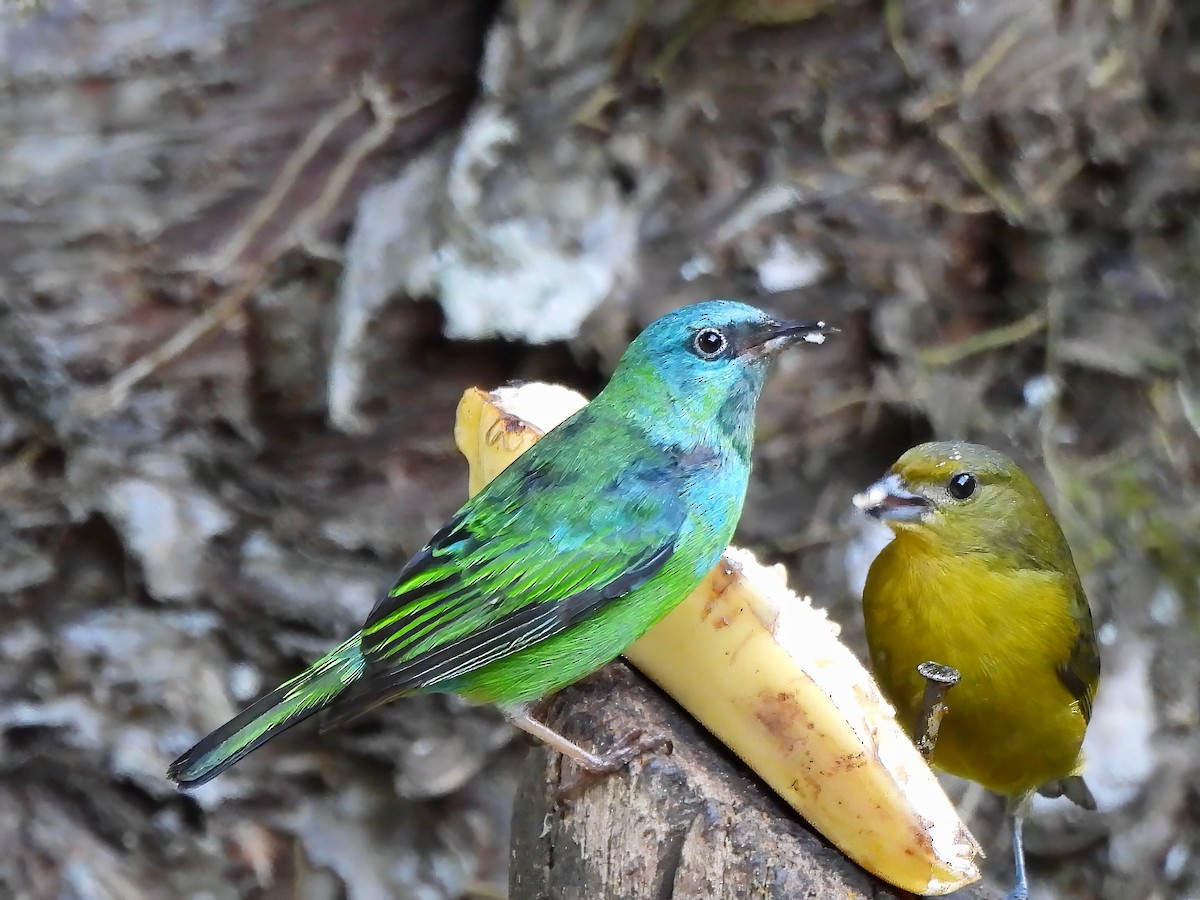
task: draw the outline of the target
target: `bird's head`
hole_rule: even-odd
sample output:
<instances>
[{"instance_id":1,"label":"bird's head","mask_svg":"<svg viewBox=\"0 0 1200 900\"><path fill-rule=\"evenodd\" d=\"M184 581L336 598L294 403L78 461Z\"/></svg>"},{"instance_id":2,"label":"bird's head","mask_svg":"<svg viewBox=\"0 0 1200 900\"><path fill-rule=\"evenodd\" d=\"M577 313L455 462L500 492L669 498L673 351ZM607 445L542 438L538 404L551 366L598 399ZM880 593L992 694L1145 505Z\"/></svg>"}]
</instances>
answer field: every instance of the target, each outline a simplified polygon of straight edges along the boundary
<instances>
[{"instance_id":1,"label":"bird's head","mask_svg":"<svg viewBox=\"0 0 1200 900\"><path fill-rule=\"evenodd\" d=\"M650 375L664 383L672 400L700 416L751 417L771 361L781 350L801 342L819 344L837 330L821 322L791 322L778 320L749 305L732 301L710 301L680 308L653 322L634 340L623 356L612 381L635 383Z\"/></svg>"},{"instance_id":2,"label":"bird's head","mask_svg":"<svg viewBox=\"0 0 1200 900\"><path fill-rule=\"evenodd\" d=\"M985 446L960 441L924 443L904 452L886 475L853 499L856 507L889 526L897 535L906 533L923 535L939 548L956 552L1016 555L1031 563L1057 563L1067 548L1060 529L1038 488L1008 456Z\"/></svg>"}]
</instances>

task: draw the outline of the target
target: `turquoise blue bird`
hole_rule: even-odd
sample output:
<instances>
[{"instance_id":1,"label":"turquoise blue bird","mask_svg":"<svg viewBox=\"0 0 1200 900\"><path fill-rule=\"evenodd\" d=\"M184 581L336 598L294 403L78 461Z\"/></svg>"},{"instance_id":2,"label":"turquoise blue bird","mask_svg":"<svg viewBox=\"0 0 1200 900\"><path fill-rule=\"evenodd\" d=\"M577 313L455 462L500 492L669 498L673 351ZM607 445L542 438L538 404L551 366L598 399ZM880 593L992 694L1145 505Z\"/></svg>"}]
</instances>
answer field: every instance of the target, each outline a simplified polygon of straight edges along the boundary
<instances>
[{"instance_id":1,"label":"turquoise blue bird","mask_svg":"<svg viewBox=\"0 0 1200 900\"><path fill-rule=\"evenodd\" d=\"M628 346L607 386L593 401L544 437L455 513L403 568L391 590L376 605L360 631L196 744L169 767L168 776L184 788L203 784L284 730L328 707L333 721L343 721L401 696L450 691L472 702L494 704L512 722L595 772L612 771L642 748L619 746L607 756L587 751L533 718L531 703L584 677L616 657L693 590L725 550L740 516L751 466L755 409L771 361L779 351L798 342L822 343L833 330L823 323L781 322L741 302L713 301L681 308L653 322Z\"/></svg>"}]
</instances>

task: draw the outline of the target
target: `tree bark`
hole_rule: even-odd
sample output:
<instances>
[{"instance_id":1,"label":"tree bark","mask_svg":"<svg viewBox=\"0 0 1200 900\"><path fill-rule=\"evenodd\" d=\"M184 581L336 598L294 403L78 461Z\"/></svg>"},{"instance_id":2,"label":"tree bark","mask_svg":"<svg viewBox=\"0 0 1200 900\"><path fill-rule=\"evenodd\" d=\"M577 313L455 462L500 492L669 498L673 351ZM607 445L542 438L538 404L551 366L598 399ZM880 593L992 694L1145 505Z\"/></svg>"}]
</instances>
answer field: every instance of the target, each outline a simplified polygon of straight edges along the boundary
<instances>
[{"instance_id":1,"label":"tree bark","mask_svg":"<svg viewBox=\"0 0 1200 900\"><path fill-rule=\"evenodd\" d=\"M1200 817L1187 799L1200 774L1200 650L1195 629L1200 494L1196 133L1200 123L1193 48L1200 6L1163 0L1138 4L839 0L813 19L768 29L723 17L692 34L659 80L650 73L690 4L611 0L525 0L497 5L477 0L128 0L122 3L0 1L0 752L0 896L162 898L186 896L452 900L502 884L515 760L496 715L432 697L403 701L360 728L322 736L299 728L196 795L181 796L162 777L167 763L195 739L357 627L390 577L463 500L462 463L448 436L453 408L465 386L544 377L596 391L635 330L668 308L712 297L746 297L789 318L828 318L844 330L827 351L778 367L758 408L760 442L738 541L788 565L792 581L826 596L849 644L864 647L854 581L864 576L869 538L845 533L848 500L918 439L967 436L1015 453L1046 489L1075 549L1106 644L1087 772L1105 815L1035 814L1027 836L1035 885L1073 896L1200 896ZM679 852L667 890L688 894L695 859L754 859L793 887L821 842L709 741L677 738L675 756L645 759L556 813L541 840L544 769L526 770L514 895L573 896L568 867L626 865L618 847L670 834ZM643 718L586 687L557 701L582 737L601 746ZM969 821L990 850L989 874L1008 877L997 803L983 803ZM399 114L385 143L364 159L351 153L382 124L360 89L381 86ZM315 230L299 227L336 172L352 174ZM175 356L157 351L205 321L210 329ZM503 334L522 343L448 341L446 334ZM842 861L853 891L887 893ZM742 793L694 779L716 765ZM695 728L650 690L672 730ZM578 330L562 316L605 294ZM533 347L552 325L577 343ZM554 866L537 881L527 867L553 850ZM80 404L116 379L108 404ZM608 834L619 801L626 825Z\"/></svg>"}]
</instances>

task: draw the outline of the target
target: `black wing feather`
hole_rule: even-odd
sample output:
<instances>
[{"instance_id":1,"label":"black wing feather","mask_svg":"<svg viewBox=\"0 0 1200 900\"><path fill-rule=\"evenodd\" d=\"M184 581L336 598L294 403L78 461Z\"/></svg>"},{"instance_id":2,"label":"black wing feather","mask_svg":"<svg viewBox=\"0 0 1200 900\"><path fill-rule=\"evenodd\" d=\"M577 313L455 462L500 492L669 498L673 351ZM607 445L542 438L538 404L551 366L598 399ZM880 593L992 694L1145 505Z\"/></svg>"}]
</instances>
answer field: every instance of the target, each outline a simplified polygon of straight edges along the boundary
<instances>
[{"instance_id":1,"label":"black wing feather","mask_svg":"<svg viewBox=\"0 0 1200 900\"><path fill-rule=\"evenodd\" d=\"M344 723L395 697L477 670L498 659L557 634L585 619L608 603L627 594L653 577L674 553L674 544L673 539L647 553L619 577L603 585L583 590L552 604L535 604L518 609L487 626L415 658L382 670L368 669L366 676L348 689L324 723L323 728Z\"/></svg>"}]
</instances>

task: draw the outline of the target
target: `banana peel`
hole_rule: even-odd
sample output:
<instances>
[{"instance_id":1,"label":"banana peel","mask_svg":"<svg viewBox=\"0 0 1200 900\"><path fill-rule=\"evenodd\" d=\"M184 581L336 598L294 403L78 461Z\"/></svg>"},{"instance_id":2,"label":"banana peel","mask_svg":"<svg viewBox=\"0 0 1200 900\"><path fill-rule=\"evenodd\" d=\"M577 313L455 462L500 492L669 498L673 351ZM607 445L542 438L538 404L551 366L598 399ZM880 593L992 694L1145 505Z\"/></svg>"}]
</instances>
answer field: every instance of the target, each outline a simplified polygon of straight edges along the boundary
<instances>
[{"instance_id":1,"label":"banana peel","mask_svg":"<svg viewBox=\"0 0 1200 900\"><path fill-rule=\"evenodd\" d=\"M788 588L782 566L763 567L749 551L731 547L699 587L625 652L625 656L742 759L817 830L860 866L901 889L924 895L946 894L980 878L975 858L981 850L929 768L899 724L867 671L837 636L838 626ZM533 383L486 392L473 387L465 392L457 412L454 438L469 464L471 493L477 491L540 437L587 403L584 397L562 386Z\"/></svg>"}]
</instances>

